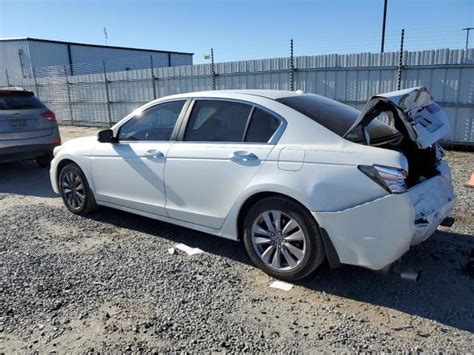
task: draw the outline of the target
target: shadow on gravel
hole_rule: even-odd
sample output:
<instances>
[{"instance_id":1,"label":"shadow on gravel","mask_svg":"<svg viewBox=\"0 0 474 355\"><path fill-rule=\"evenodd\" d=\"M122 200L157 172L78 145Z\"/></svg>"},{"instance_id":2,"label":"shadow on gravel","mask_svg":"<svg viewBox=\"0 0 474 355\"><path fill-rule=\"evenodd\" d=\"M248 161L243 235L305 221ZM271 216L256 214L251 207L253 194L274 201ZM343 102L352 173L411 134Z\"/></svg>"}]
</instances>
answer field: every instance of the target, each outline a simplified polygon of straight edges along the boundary
<instances>
[{"instance_id":1,"label":"shadow on gravel","mask_svg":"<svg viewBox=\"0 0 474 355\"><path fill-rule=\"evenodd\" d=\"M310 278L297 284L301 287L366 303L392 308L408 314L420 316L450 326L474 332L474 288L472 276L466 275L465 268L472 264L472 256L474 252L473 236L448 232L439 231L427 241L413 248L404 257L404 265L423 269L423 276L418 283L403 280L394 275L385 276L362 268L347 266L334 270L324 267ZM250 265L250 261L240 243L235 242L165 223L119 211L104 208L90 216L91 219L144 233L201 249L208 253L217 255Z\"/></svg>"},{"instance_id":2,"label":"shadow on gravel","mask_svg":"<svg viewBox=\"0 0 474 355\"><path fill-rule=\"evenodd\" d=\"M398 310L405 313L418 316L460 329L474 332L474 283L473 274L468 272L472 269L474 246L474 237L470 235L439 231L424 243L414 247L403 257L403 264L410 268L418 268L423 270L422 278L417 282L402 280L396 274L385 276L362 268L347 266L334 270L324 269L313 277L300 283L299 285L314 290L374 305L382 306Z\"/></svg>"},{"instance_id":3,"label":"shadow on gravel","mask_svg":"<svg viewBox=\"0 0 474 355\"><path fill-rule=\"evenodd\" d=\"M169 240L176 243L183 243L192 247L196 247L201 249L208 253L217 255L250 265L251 263L240 243L182 227L121 211L108 208L102 207L99 211L91 214L85 217L104 223L112 224L121 228L129 229Z\"/></svg>"},{"instance_id":4,"label":"shadow on gravel","mask_svg":"<svg viewBox=\"0 0 474 355\"><path fill-rule=\"evenodd\" d=\"M53 191L50 182L48 168L41 168L33 161L27 161L23 162L0 163L0 193L10 193L20 195L24 195L51 198L58 196Z\"/></svg>"}]
</instances>

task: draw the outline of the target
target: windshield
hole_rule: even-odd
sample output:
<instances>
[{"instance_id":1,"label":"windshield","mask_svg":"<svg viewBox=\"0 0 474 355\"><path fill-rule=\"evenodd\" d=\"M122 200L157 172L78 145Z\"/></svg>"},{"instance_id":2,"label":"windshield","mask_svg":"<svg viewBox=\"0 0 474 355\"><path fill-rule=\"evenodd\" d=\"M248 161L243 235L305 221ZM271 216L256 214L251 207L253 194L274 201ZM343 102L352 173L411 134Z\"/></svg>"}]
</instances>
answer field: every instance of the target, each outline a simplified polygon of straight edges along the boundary
<instances>
[{"instance_id":1,"label":"windshield","mask_svg":"<svg viewBox=\"0 0 474 355\"><path fill-rule=\"evenodd\" d=\"M290 107L301 113L328 129L342 137L351 127L358 118L360 111L342 103L322 96L311 94L304 94L302 95L286 97L277 99L277 101ZM398 135L398 131L394 128L387 125L377 120L373 120L367 127L367 132L370 136L371 142L376 143L381 140ZM345 138L351 141L359 143L364 141L363 132L359 131Z\"/></svg>"},{"instance_id":2,"label":"windshield","mask_svg":"<svg viewBox=\"0 0 474 355\"><path fill-rule=\"evenodd\" d=\"M36 98L33 94L28 92L24 93L24 92L19 93L7 92L0 92L0 110L13 110L45 108L44 104Z\"/></svg>"}]
</instances>

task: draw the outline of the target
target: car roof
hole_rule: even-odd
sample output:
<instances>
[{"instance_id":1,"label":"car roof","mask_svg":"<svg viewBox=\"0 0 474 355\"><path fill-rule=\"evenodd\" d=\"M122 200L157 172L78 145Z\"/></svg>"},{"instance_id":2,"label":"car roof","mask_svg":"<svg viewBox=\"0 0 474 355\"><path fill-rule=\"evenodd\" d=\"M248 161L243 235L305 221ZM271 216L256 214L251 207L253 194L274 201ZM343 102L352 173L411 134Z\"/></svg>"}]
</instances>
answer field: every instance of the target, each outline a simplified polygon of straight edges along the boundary
<instances>
[{"instance_id":1,"label":"car roof","mask_svg":"<svg viewBox=\"0 0 474 355\"><path fill-rule=\"evenodd\" d=\"M0 87L0 95L5 96L18 96L27 97L34 96L34 92L29 90L26 90L20 87Z\"/></svg>"},{"instance_id":2,"label":"car roof","mask_svg":"<svg viewBox=\"0 0 474 355\"><path fill-rule=\"evenodd\" d=\"M262 97L275 100L285 97L297 96L305 93L300 90L296 91L278 90L239 89L234 90L219 90L207 91L193 92L187 93L168 96L167 98L183 98L204 97L208 97L225 98L226 95L232 95L233 97L236 95L249 96L253 96Z\"/></svg>"},{"instance_id":3,"label":"car roof","mask_svg":"<svg viewBox=\"0 0 474 355\"><path fill-rule=\"evenodd\" d=\"M5 91L9 92L16 91L14 92L19 91L29 91L21 87L0 87L0 91Z\"/></svg>"}]
</instances>

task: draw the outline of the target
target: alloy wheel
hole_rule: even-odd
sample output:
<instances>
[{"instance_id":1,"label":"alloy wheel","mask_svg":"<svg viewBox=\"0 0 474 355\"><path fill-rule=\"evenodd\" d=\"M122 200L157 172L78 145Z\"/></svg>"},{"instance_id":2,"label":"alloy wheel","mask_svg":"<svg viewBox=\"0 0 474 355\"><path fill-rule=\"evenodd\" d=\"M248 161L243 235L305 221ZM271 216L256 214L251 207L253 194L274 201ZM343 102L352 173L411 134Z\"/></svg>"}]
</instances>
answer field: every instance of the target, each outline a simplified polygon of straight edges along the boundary
<instances>
[{"instance_id":1,"label":"alloy wheel","mask_svg":"<svg viewBox=\"0 0 474 355\"><path fill-rule=\"evenodd\" d=\"M80 176L76 174L73 171L69 170L65 172L62 178L61 185L62 183L62 190L64 197L64 199L68 206L75 210L79 210L83 207L85 200L85 193L84 184Z\"/></svg>"},{"instance_id":2,"label":"alloy wheel","mask_svg":"<svg viewBox=\"0 0 474 355\"><path fill-rule=\"evenodd\" d=\"M287 271L292 270L298 266L302 261L305 255L306 249L306 239L303 231L299 224L294 219L284 212L277 210L270 210L262 213L256 218L252 226L251 237L253 247L261 261L273 269L280 271Z\"/></svg>"}]
</instances>

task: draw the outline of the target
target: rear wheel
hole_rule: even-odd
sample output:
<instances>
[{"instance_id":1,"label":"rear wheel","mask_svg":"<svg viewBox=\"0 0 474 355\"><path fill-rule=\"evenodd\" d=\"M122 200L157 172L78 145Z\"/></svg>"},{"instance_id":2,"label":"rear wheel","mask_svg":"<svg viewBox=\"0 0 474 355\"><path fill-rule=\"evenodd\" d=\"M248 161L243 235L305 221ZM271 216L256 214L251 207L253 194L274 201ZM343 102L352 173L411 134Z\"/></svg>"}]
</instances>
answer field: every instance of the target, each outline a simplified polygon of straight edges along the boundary
<instances>
[{"instance_id":1,"label":"rear wheel","mask_svg":"<svg viewBox=\"0 0 474 355\"><path fill-rule=\"evenodd\" d=\"M41 167L49 167L52 159L53 159L53 154L51 153L49 153L37 158L36 159L36 163Z\"/></svg>"},{"instance_id":2,"label":"rear wheel","mask_svg":"<svg viewBox=\"0 0 474 355\"><path fill-rule=\"evenodd\" d=\"M94 197L89 187L86 177L78 166L73 163L71 163L64 166L61 171L59 177L59 190L64 203L71 212L76 214L83 215L95 210L97 207Z\"/></svg>"},{"instance_id":3,"label":"rear wheel","mask_svg":"<svg viewBox=\"0 0 474 355\"><path fill-rule=\"evenodd\" d=\"M325 257L324 247L317 223L307 210L299 204L289 199L282 197L269 197L258 202L249 210L244 221L244 234L243 239L246 250L255 265L273 277L289 281L293 281L304 278L313 272L323 261Z\"/></svg>"}]
</instances>

